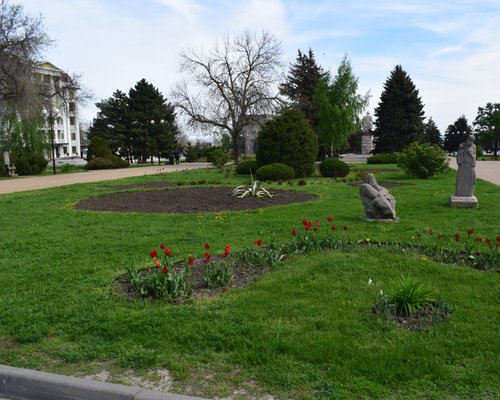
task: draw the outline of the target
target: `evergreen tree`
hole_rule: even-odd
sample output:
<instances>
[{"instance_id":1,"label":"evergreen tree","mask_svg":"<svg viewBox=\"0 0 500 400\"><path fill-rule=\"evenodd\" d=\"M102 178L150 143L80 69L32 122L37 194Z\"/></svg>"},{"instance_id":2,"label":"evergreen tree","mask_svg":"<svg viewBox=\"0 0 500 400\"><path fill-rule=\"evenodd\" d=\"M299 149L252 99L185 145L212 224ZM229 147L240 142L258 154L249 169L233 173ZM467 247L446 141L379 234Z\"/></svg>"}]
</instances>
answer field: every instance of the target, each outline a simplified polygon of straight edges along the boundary
<instances>
[{"instance_id":1,"label":"evergreen tree","mask_svg":"<svg viewBox=\"0 0 500 400\"><path fill-rule=\"evenodd\" d=\"M440 132L432 117L430 117L427 123L424 124L425 137L425 141L434 144L438 145L439 147L443 147L443 140Z\"/></svg>"},{"instance_id":2,"label":"evergreen tree","mask_svg":"<svg viewBox=\"0 0 500 400\"><path fill-rule=\"evenodd\" d=\"M497 154L500 147L500 103L492 103L488 102L485 107L478 107L478 112L474 123L475 127L475 131L478 135L479 141L486 150L493 150L495 160L497 160Z\"/></svg>"},{"instance_id":3,"label":"evergreen tree","mask_svg":"<svg viewBox=\"0 0 500 400\"><path fill-rule=\"evenodd\" d=\"M445 134L444 145L445 150L449 153L456 152L458 151L459 144L460 144L466 140L468 136L472 134L472 128L463 114L453 124L448 126Z\"/></svg>"},{"instance_id":4,"label":"evergreen tree","mask_svg":"<svg viewBox=\"0 0 500 400\"><path fill-rule=\"evenodd\" d=\"M383 153L400 151L414 141L424 141L424 116L423 105L419 93L411 79L401 66L397 65L385 83L379 104L375 111L376 120L373 134L375 139L375 153Z\"/></svg>"},{"instance_id":5,"label":"evergreen tree","mask_svg":"<svg viewBox=\"0 0 500 400\"><path fill-rule=\"evenodd\" d=\"M285 82L280 85L280 94L290 99L292 107L301 111L309 122L312 128L317 132L319 121L317 115L317 108L313 100L314 95L318 82L327 76L321 67L316 62L313 51L309 49L308 53L304 54L299 49L295 63L290 65L289 73L287 74Z\"/></svg>"},{"instance_id":6,"label":"evergreen tree","mask_svg":"<svg viewBox=\"0 0 500 400\"><path fill-rule=\"evenodd\" d=\"M317 108L317 114L319 118L318 132L319 140L324 149L328 149L331 156L335 151L339 151L346 147L349 137L358 131L360 124L359 116L368 104L369 97L368 93L363 96L357 93L358 83L358 78L354 76L350 62L346 55L338 68L336 76L331 80L328 74L319 80L314 98L314 101Z\"/></svg>"},{"instance_id":7,"label":"evergreen tree","mask_svg":"<svg viewBox=\"0 0 500 400\"><path fill-rule=\"evenodd\" d=\"M97 136L105 138L109 144L113 153L119 152L121 156L126 157L131 163L131 154L132 146L130 134L132 119L128 107L128 98L127 94L117 89L111 97L95 104L99 110L97 115L94 119L88 135L89 140Z\"/></svg>"}]
</instances>

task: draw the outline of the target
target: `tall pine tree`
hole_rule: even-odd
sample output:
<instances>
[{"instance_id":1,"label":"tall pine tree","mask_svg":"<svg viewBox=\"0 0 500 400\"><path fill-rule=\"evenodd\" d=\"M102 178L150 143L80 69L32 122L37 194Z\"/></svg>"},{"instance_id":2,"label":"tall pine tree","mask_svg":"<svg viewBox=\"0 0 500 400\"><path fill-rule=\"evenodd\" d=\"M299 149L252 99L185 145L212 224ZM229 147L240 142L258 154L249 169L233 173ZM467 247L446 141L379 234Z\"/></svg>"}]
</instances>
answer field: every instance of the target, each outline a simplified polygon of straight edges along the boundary
<instances>
[{"instance_id":1,"label":"tall pine tree","mask_svg":"<svg viewBox=\"0 0 500 400\"><path fill-rule=\"evenodd\" d=\"M144 161L149 157L167 157L173 152L177 143L176 138L179 132L175 119L175 115L174 106L167 102L161 93L152 85L142 78L134 87L129 90L129 96L128 107L132 120L132 128L131 133L134 155Z\"/></svg>"},{"instance_id":2,"label":"tall pine tree","mask_svg":"<svg viewBox=\"0 0 500 400\"><path fill-rule=\"evenodd\" d=\"M431 143L431 144L435 144L441 147L443 147L443 140L441 136L441 134L436 124L432 118L433 117L430 117L427 123L424 124L425 136L425 141Z\"/></svg>"},{"instance_id":3,"label":"tall pine tree","mask_svg":"<svg viewBox=\"0 0 500 400\"><path fill-rule=\"evenodd\" d=\"M444 145L445 150L450 153L457 152L460 144L466 140L468 136L472 134L472 128L469 124L465 116L466 115L462 115L453 124L448 126L445 134Z\"/></svg>"},{"instance_id":4,"label":"tall pine tree","mask_svg":"<svg viewBox=\"0 0 500 400\"><path fill-rule=\"evenodd\" d=\"M280 85L280 94L289 98L291 102L292 107L301 111L309 122L312 128L317 132L318 124L317 110L313 100L314 95L318 82L327 75L323 70L316 62L313 51L309 49L308 53L304 54L299 49L295 64L290 64L290 70L286 77L286 81Z\"/></svg>"},{"instance_id":5,"label":"tall pine tree","mask_svg":"<svg viewBox=\"0 0 500 400\"><path fill-rule=\"evenodd\" d=\"M375 111L375 129L373 134L375 139L375 153L380 153L400 151L414 141L424 141L424 106L419 95L419 93L411 79L401 66L397 65L385 83L380 102Z\"/></svg>"}]
</instances>

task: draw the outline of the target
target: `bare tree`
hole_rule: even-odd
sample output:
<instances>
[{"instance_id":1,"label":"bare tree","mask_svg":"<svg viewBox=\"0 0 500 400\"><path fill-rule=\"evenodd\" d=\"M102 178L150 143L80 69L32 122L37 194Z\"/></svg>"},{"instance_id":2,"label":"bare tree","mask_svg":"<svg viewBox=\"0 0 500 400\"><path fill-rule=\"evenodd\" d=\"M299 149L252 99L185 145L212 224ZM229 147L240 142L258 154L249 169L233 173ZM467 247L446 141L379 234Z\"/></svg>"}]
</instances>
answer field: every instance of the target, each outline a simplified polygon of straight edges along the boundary
<instances>
[{"instance_id":1,"label":"bare tree","mask_svg":"<svg viewBox=\"0 0 500 400\"><path fill-rule=\"evenodd\" d=\"M51 42L46 33L41 16L34 17L24 14L22 5L12 3L8 0L0 0L0 111L15 108L18 112L29 110L32 103L37 98L32 80L32 75L36 60L42 52Z\"/></svg>"},{"instance_id":2,"label":"bare tree","mask_svg":"<svg viewBox=\"0 0 500 400\"><path fill-rule=\"evenodd\" d=\"M252 124L254 116L272 112L279 104L277 83L280 77L281 64L279 59L282 53L281 44L272 34L264 32L259 36L246 32L241 35L219 41L207 52L188 49L181 52L181 69L190 76L189 83L185 80L177 84L172 93L172 98L176 101L176 105L188 118L189 123L194 126L211 126L228 132L232 139L235 161L239 163L240 153L240 141L244 127Z\"/></svg>"}]
</instances>

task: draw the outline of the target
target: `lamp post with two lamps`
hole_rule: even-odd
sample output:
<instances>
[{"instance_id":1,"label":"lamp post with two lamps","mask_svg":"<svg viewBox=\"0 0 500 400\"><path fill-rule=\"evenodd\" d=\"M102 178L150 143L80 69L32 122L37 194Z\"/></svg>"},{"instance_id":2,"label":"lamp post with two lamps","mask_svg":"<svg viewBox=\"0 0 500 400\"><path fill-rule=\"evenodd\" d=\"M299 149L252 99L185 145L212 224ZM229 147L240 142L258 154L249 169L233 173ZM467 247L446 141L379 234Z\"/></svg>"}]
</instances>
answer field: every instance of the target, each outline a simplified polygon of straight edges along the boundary
<instances>
[{"instance_id":1,"label":"lamp post with two lamps","mask_svg":"<svg viewBox=\"0 0 500 400\"><path fill-rule=\"evenodd\" d=\"M50 138L51 142L52 158L53 174L56 175L55 155L54 136L54 124L56 120L60 117L60 112L58 108L50 108L48 111L46 108L42 108L42 114L43 118L46 124L48 123L50 130Z\"/></svg>"}]
</instances>

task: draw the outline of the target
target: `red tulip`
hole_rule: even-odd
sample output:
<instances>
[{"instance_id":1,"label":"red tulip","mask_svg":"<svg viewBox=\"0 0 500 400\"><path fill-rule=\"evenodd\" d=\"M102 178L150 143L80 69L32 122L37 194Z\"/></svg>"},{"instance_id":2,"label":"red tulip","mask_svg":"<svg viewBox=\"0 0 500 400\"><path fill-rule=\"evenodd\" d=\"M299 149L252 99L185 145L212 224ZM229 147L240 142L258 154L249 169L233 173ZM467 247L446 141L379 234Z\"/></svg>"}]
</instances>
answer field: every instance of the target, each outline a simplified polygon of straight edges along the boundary
<instances>
[{"instance_id":1,"label":"red tulip","mask_svg":"<svg viewBox=\"0 0 500 400\"><path fill-rule=\"evenodd\" d=\"M316 221L316 226L319 227L321 225L319 221Z\"/></svg>"},{"instance_id":2,"label":"red tulip","mask_svg":"<svg viewBox=\"0 0 500 400\"><path fill-rule=\"evenodd\" d=\"M229 253L231 249L229 245L226 245L225 248L225 252L228 253Z\"/></svg>"},{"instance_id":3,"label":"red tulip","mask_svg":"<svg viewBox=\"0 0 500 400\"><path fill-rule=\"evenodd\" d=\"M334 221L333 220L333 217L329 216L328 218L327 216L327 221L330 222Z\"/></svg>"},{"instance_id":4,"label":"red tulip","mask_svg":"<svg viewBox=\"0 0 500 400\"><path fill-rule=\"evenodd\" d=\"M166 245L162 243L160 246L161 249L165 249Z\"/></svg>"},{"instance_id":5,"label":"red tulip","mask_svg":"<svg viewBox=\"0 0 500 400\"><path fill-rule=\"evenodd\" d=\"M263 243L264 242L260 239L256 241L256 245L260 247Z\"/></svg>"},{"instance_id":6,"label":"red tulip","mask_svg":"<svg viewBox=\"0 0 500 400\"><path fill-rule=\"evenodd\" d=\"M151 252L150 250L150 254L151 258L156 258L158 253L157 252L156 250L152 250Z\"/></svg>"},{"instance_id":7,"label":"red tulip","mask_svg":"<svg viewBox=\"0 0 500 400\"><path fill-rule=\"evenodd\" d=\"M497 242L500 242L500 236L497 236L496 239Z\"/></svg>"},{"instance_id":8,"label":"red tulip","mask_svg":"<svg viewBox=\"0 0 500 400\"><path fill-rule=\"evenodd\" d=\"M334 226L331 226L330 229L333 230L337 230L337 228L334 224Z\"/></svg>"},{"instance_id":9,"label":"red tulip","mask_svg":"<svg viewBox=\"0 0 500 400\"><path fill-rule=\"evenodd\" d=\"M205 243L204 248L208 250L209 248L210 250L210 244L209 243Z\"/></svg>"},{"instance_id":10,"label":"red tulip","mask_svg":"<svg viewBox=\"0 0 500 400\"><path fill-rule=\"evenodd\" d=\"M457 232L454 236L457 242L460 238L460 234L458 233Z\"/></svg>"},{"instance_id":11,"label":"red tulip","mask_svg":"<svg viewBox=\"0 0 500 400\"><path fill-rule=\"evenodd\" d=\"M421 237L421 233L416 233L416 237L419 238Z\"/></svg>"},{"instance_id":12,"label":"red tulip","mask_svg":"<svg viewBox=\"0 0 500 400\"><path fill-rule=\"evenodd\" d=\"M161 266L159 265L161 265L159 261L155 259L154 262L155 265L159 267Z\"/></svg>"},{"instance_id":13,"label":"red tulip","mask_svg":"<svg viewBox=\"0 0 500 400\"><path fill-rule=\"evenodd\" d=\"M479 244L480 243L483 241L482 238L478 237L477 236L476 240Z\"/></svg>"},{"instance_id":14,"label":"red tulip","mask_svg":"<svg viewBox=\"0 0 500 400\"><path fill-rule=\"evenodd\" d=\"M470 237L470 235L474 233L474 229L469 229L467 232L468 237Z\"/></svg>"},{"instance_id":15,"label":"red tulip","mask_svg":"<svg viewBox=\"0 0 500 400\"><path fill-rule=\"evenodd\" d=\"M165 254L166 256L170 256L171 254L171 249L167 249L166 251L165 249Z\"/></svg>"},{"instance_id":16,"label":"red tulip","mask_svg":"<svg viewBox=\"0 0 500 400\"><path fill-rule=\"evenodd\" d=\"M167 274L169 272L168 268L164 267L162 270L163 275L164 274Z\"/></svg>"},{"instance_id":17,"label":"red tulip","mask_svg":"<svg viewBox=\"0 0 500 400\"><path fill-rule=\"evenodd\" d=\"M189 265L194 265L194 260L195 262L194 258L190 257L187 261Z\"/></svg>"},{"instance_id":18,"label":"red tulip","mask_svg":"<svg viewBox=\"0 0 500 400\"><path fill-rule=\"evenodd\" d=\"M291 234L292 232L293 237L294 236L297 234L297 230L296 229L292 229Z\"/></svg>"},{"instance_id":19,"label":"red tulip","mask_svg":"<svg viewBox=\"0 0 500 400\"><path fill-rule=\"evenodd\" d=\"M348 226L344 226L343 229L346 231L349 229Z\"/></svg>"},{"instance_id":20,"label":"red tulip","mask_svg":"<svg viewBox=\"0 0 500 400\"><path fill-rule=\"evenodd\" d=\"M431 236L433 234L433 230L430 228L429 228L428 232Z\"/></svg>"},{"instance_id":21,"label":"red tulip","mask_svg":"<svg viewBox=\"0 0 500 400\"><path fill-rule=\"evenodd\" d=\"M319 230L317 228L313 228L313 231L316 232Z\"/></svg>"},{"instance_id":22,"label":"red tulip","mask_svg":"<svg viewBox=\"0 0 500 400\"><path fill-rule=\"evenodd\" d=\"M491 240L490 239L486 239L485 242L485 243L489 245L491 242Z\"/></svg>"}]
</instances>

